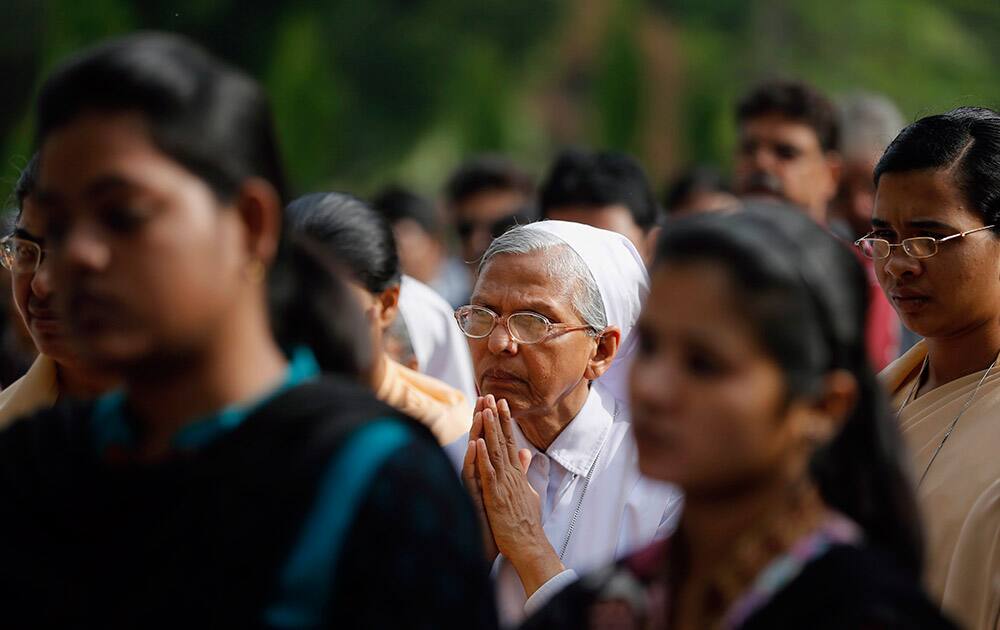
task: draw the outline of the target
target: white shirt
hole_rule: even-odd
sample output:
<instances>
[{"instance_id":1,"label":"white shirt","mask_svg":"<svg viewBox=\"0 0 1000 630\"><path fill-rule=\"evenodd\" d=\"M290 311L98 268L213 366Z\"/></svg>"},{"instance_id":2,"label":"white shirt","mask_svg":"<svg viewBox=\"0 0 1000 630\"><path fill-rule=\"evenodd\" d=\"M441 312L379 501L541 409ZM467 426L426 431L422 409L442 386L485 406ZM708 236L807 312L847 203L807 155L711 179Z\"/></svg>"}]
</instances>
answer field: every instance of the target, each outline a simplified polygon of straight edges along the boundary
<instances>
[{"instance_id":1,"label":"white shirt","mask_svg":"<svg viewBox=\"0 0 1000 630\"><path fill-rule=\"evenodd\" d=\"M454 309L431 288L409 276L402 276L399 302L399 312L406 326L418 365L418 371L438 379L460 391L472 402L477 396L467 339L459 328L454 317Z\"/></svg>"},{"instance_id":2,"label":"white shirt","mask_svg":"<svg viewBox=\"0 0 1000 630\"><path fill-rule=\"evenodd\" d=\"M682 502L680 490L671 485L641 477L637 464L637 453L630 420L624 404L615 400L599 383L594 383L582 409L544 452L540 452L528 442L515 422L514 433L518 447L530 449L533 457L527 473L529 482L541 498L543 529L557 554L565 550L561 557L566 571L550 579L527 600L518 576L512 565L500 556L493 567L500 618L503 625L515 625L580 575L597 569L628 553L670 533L675 526ZM468 444L468 435L445 447L455 463L460 467Z\"/></svg>"}]
</instances>

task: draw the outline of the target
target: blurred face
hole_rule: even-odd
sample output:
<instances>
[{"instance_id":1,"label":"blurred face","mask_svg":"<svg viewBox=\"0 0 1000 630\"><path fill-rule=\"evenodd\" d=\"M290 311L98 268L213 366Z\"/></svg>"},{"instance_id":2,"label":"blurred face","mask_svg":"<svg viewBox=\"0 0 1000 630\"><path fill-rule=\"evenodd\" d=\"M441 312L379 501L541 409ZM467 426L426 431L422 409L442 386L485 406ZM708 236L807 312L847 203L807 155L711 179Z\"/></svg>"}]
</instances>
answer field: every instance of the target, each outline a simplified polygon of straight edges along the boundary
<instances>
[{"instance_id":1,"label":"blurred face","mask_svg":"<svg viewBox=\"0 0 1000 630\"><path fill-rule=\"evenodd\" d=\"M739 147L736 158L735 173L737 193L743 196L761 196L778 198L802 207L818 222L825 225L828 204L835 194L839 169L837 160L823 150L813 129L806 124L789 119L779 114L770 114L743 121L739 131Z\"/></svg>"},{"instance_id":2,"label":"blurred face","mask_svg":"<svg viewBox=\"0 0 1000 630\"><path fill-rule=\"evenodd\" d=\"M774 478L795 479L804 472L807 454L795 423L789 420L796 408L785 404L783 376L778 364L766 355L735 307L732 284L723 268L705 262L679 266L663 265L653 272L651 293L639 321L640 347L632 369L630 388L633 421L642 473L653 478L678 483L690 497L721 495Z\"/></svg>"},{"instance_id":3,"label":"blurred face","mask_svg":"<svg viewBox=\"0 0 1000 630\"><path fill-rule=\"evenodd\" d=\"M837 194L831 207L832 212L844 220L850 226L857 239L863 236L869 231L872 213L874 208L875 188L873 177L873 172L879 158L876 154L864 158L857 158L849 160L845 160Z\"/></svg>"},{"instance_id":4,"label":"blurred face","mask_svg":"<svg viewBox=\"0 0 1000 630\"><path fill-rule=\"evenodd\" d=\"M643 258L647 260L651 249L647 235L635 222L631 212L626 206L619 204L601 207L585 206L569 206L553 208L546 211L546 218L556 220L575 222L589 225L621 234L630 240Z\"/></svg>"},{"instance_id":5,"label":"blurred face","mask_svg":"<svg viewBox=\"0 0 1000 630\"><path fill-rule=\"evenodd\" d=\"M38 351L62 364L72 357L67 338L67 329L64 321L56 312L52 283L50 259L44 253L40 265L35 273L12 273L12 287L14 303ZM37 243L45 252L47 228L45 218L32 195L25 199L20 217L15 228L15 238Z\"/></svg>"},{"instance_id":6,"label":"blurred face","mask_svg":"<svg viewBox=\"0 0 1000 630\"><path fill-rule=\"evenodd\" d=\"M208 346L229 319L251 284L245 271L249 262L246 230L239 214L220 204L207 184L157 149L151 141L142 116L132 113L85 115L50 134L44 143L37 200L48 220L49 269L60 312L64 314L73 333L74 346L86 360L112 370L151 365L158 360L193 356Z\"/></svg>"},{"instance_id":7,"label":"blurred face","mask_svg":"<svg viewBox=\"0 0 1000 630\"><path fill-rule=\"evenodd\" d=\"M403 219L396 222L392 227L397 246L402 272L425 283L430 283L437 277L441 262L442 254L442 244L430 234L418 223L411 219Z\"/></svg>"},{"instance_id":8,"label":"blurred face","mask_svg":"<svg viewBox=\"0 0 1000 630\"><path fill-rule=\"evenodd\" d=\"M493 394L497 398L507 399L515 419L519 420L534 414L547 414L567 400L582 396L580 402L585 399L588 388L588 378L599 376L588 372L597 352L595 339L582 330L559 335L546 341L528 345L519 344L510 337L505 327L499 322L490 335L482 339L469 339L477 386L481 395ZM572 306L569 283L562 279L553 277L545 268L545 251L521 255L500 255L493 259L481 273L471 298L471 304L487 307L502 318L512 313L527 311L543 315L552 322L578 325L583 323Z\"/></svg>"},{"instance_id":9,"label":"blurred face","mask_svg":"<svg viewBox=\"0 0 1000 630\"><path fill-rule=\"evenodd\" d=\"M916 333L929 338L956 336L996 321L1000 308L1000 241L991 229L939 244L937 253L931 258L914 259L895 247L888 258L875 261L875 270L881 286L905 325ZM922 170L902 173L886 173L880 178L872 220L873 235L895 244L906 238L921 236L943 237L984 226L981 214L970 206L946 170Z\"/></svg>"},{"instance_id":10,"label":"blurred face","mask_svg":"<svg viewBox=\"0 0 1000 630\"><path fill-rule=\"evenodd\" d=\"M463 260L472 264L474 270L493 238L491 231L494 224L513 215L531 200L520 191L496 189L483 191L464 199L453 207L457 230L461 239Z\"/></svg>"}]
</instances>

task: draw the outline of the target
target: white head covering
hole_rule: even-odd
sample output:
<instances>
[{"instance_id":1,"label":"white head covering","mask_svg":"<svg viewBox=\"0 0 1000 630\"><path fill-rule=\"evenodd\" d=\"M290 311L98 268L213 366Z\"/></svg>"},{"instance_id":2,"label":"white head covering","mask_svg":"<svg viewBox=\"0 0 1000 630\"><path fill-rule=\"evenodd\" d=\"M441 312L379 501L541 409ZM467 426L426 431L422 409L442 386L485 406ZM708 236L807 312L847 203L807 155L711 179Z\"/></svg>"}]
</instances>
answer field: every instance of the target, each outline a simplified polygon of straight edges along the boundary
<instances>
[{"instance_id":1,"label":"white head covering","mask_svg":"<svg viewBox=\"0 0 1000 630\"><path fill-rule=\"evenodd\" d=\"M637 341L632 332L649 292L650 280L644 262L633 244L624 235L583 224L563 221L546 220L527 225L526 229L542 231L557 237L565 243L581 258L593 277L602 299L608 325L618 327L621 331L621 339L617 353L609 370L597 380L619 400L624 402L628 400L628 382L630 365L634 357Z\"/></svg>"},{"instance_id":2,"label":"white head covering","mask_svg":"<svg viewBox=\"0 0 1000 630\"><path fill-rule=\"evenodd\" d=\"M399 303L399 311L407 329L420 372L438 379L459 390L472 402L477 396L467 339L459 329L451 306L431 288L415 279L404 275L402 279Z\"/></svg>"}]
</instances>

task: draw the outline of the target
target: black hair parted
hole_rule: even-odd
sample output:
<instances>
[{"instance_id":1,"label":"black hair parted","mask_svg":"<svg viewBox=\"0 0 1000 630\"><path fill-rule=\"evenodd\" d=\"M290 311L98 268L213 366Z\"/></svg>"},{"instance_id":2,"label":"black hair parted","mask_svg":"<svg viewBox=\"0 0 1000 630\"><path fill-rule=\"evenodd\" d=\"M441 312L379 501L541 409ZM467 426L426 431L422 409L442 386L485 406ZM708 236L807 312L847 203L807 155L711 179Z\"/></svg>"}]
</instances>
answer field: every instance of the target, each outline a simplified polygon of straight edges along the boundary
<instances>
[{"instance_id":1,"label":"black hair parted","mask_svg":"<svg viewBox=\"0 0 1000 630\"><path fill-rule=\"evenodd\" d=\"M850 372L858 382L858 402L837 435L814 453L810 471L826 503L850 517L862 527L870 541L893 554L900 564L918 575L922 564L922 530L901 436L888 410L884 395L868 363L865 340L867 286L863 269L849 248L790 205L760 202L750 204L735 214L705 213L670 222L659 242L653 269L663 265L698 263L719 265L732 280L733 300L765 350L783 370L788 399L818 395L829 372L840 369Z\"/></svg>"},{"instance_id":2,"label":"black hair parted","mask_svg":"<svg viewBox=\"0 0 1000 630\"><path fill-rule=\"evenodd\" d=\"M784 80L772 80L760 84L753 88L739 101L736 111L736 118L738 123L772 114L778 114L791 120L803 123L814 131L819 141L820 147L825 151L838 151L840 143L840 133L837 109L831 100L809 84L800 81Z\"/></svg>"},{"instance_id":3,"label":"black hair parted","mask_svg":"<svg viewBox=\"0 0 1000 630\"><path fill-rule=\"evenodd\" d=\"M539 193L541 210L544 216L561 207L578 206L598 208L614 205L622 205L629 209L635 223L645 232L656 226L661 213L648 179L641 165L629 155L613 151L591 152L580 149L566 149L556 157Z\"/></svg>"},{"instance_id":4,"label":"black hair parted","mask_svg":"<svg viewBox=\"0 0 1000 630\"><path fill-rule=\"evenodd\" d=\"M220 199L229 199L247 178L258 177L267 180L285 203L288 192L268 100L262 88L251 77L213 57L200 47L179 35L149 32L113 39L72 56L58 67L43 84L38 100L36 140L39 147L52 132L91 112L138 112L148 125L152 141L162 151L208 184Z\"/></svg>"},{"instance_id":5,"label":"black hair parted","mask_svg":"<svg viewBox=\"0 0 1000 630\"><path fill-rule=\"evenodd\" d=\"M928 169L950 171L960 191L982 217L985 226L1000 223L1000 112L980 107L961 107L945 113L924 117L904 128L889 145L873 171L876 187L884 174L914 171ZM1000 225L992 229L1000 235Z\"/></svg>"},{"instance_id":6,"label":"black hair parted","mask_svg":"<svg viewBox=\"0 0 1000 630\"><path fill-rule=\"evenodd\" d=\"M400 282L401 274L395 240L388 220L359 199L345 193L327 192L309 194L295 200L287 207L286 220L291 233L305 235L328 249L347 270L350 276L373 294L377 294Z\"/></svg>"}]
</instances>

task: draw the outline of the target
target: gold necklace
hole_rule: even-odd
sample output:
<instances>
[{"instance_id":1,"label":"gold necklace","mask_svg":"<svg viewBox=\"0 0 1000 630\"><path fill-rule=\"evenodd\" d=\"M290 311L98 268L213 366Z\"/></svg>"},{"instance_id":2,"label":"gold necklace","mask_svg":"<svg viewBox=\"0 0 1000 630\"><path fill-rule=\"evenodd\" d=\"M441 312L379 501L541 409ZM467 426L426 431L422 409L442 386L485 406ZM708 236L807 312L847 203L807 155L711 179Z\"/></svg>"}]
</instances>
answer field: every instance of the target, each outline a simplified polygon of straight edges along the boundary
<instances>
[{"instance_id":1,"label":"gold necklace","mask_svg":"<svg viewBox=\"0 0 1000 630\"><path fill-rule=\"evenodd\" d=\"M944 435L934 451L918 482L917 487L922 484L935 460L956 427L959 420L972 403L991 371L1000 359L1000 351L996 356L987 369L957 415L950 424ZM925 359L910 391L897 411L896 416L898 420L904 408L912 401L923 377L923 371L929 367L929 354Z\"/></svg>"}]
</instances>

